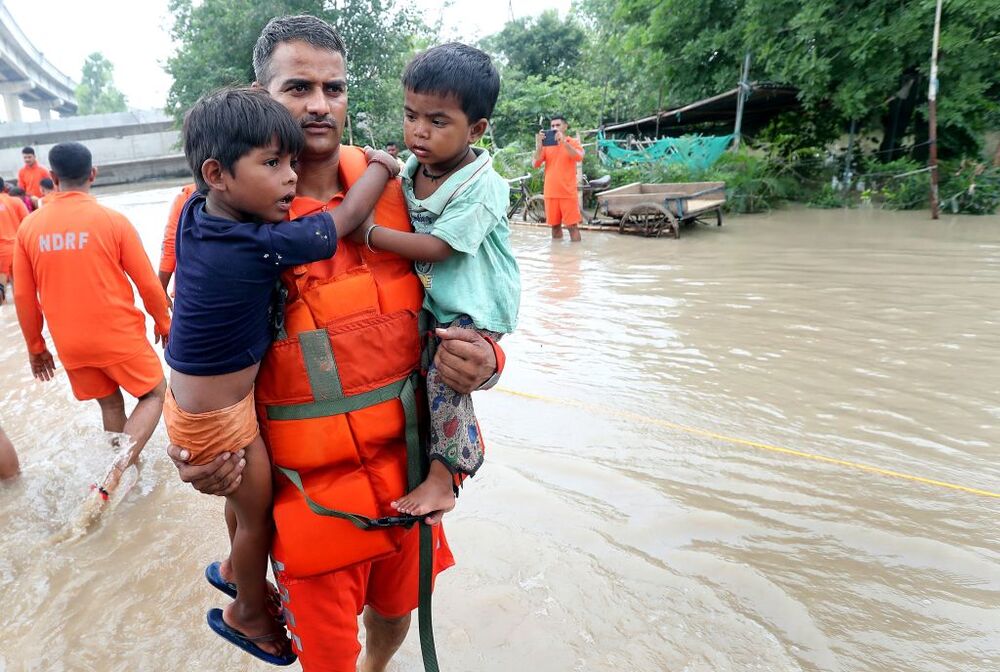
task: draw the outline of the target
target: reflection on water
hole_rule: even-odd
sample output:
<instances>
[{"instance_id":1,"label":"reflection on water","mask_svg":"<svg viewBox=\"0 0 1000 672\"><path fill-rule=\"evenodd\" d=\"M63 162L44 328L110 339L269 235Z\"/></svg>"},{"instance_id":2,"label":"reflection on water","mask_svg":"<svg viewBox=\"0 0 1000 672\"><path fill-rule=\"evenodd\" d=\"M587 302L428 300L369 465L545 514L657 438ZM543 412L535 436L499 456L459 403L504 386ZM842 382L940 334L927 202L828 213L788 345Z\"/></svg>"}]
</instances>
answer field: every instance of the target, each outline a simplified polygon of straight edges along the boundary
<instances>
[{"instance_id":1,"label":"reflection on water","mask_svg":"<svg viewBox=\"0 0 1000 672\"><path fill-rule=\"evenodd\" d=\"M495 391L476 397L490 452L484 470L464 489L448 530L459 564L441 578L434 600L438 648L444 669L505 671L526 666L541 670L992 670L1000 666L1000 544L996 524L1000 500L909 482L666 428L636 415L995 492L1000 488L995 436L1000 417L1000 217L926 220L926 213L788 210L688 232L677 242L592 233L580 244L550 241L545 230L515 228L513 239L524 279L520 330L504 340L510 363L501 385L542 399ZM135 487L83 537L53 544L114 454L101 430L97 406L74 402L64 375L46 386L32 381L13 310L4 306L0 321L0 420L19 449L25 476L0 490L1 670L93 670L264 669L218 639L204 625L204 613L221 599L200 577L204 566L227 550L220 500L197 495L179 483L165 455L162 426L149 442ZM151 257L158 257L160 231L173 188L105 196L136 223ZM412 632L392 670L420 670L418 643Z\"/></svg>"}]
</instances>

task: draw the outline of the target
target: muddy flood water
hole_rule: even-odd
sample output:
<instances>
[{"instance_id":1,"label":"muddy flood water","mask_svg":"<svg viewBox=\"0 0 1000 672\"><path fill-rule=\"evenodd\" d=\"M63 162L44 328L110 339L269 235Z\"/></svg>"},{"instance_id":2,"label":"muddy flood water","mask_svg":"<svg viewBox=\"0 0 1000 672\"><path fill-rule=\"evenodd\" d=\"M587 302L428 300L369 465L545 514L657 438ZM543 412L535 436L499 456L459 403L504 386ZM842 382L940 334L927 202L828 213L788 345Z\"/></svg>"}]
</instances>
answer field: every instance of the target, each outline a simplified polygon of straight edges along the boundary
<instances>
[{"instance_id":1,"label":"muddy flood water","mask_svg":"<svg viewBox=\"0 0 1000 672\"><path fill-rule=\"evenodd\" d=\"M513 237L524 287L519 330L503 341L510 360L499 389L476 397L489 448L486 464L445 521L459 565L441 576L434 599L437 647L443 671L535 671L990 671L1000 667L1000 218L947 217L933 224L926 213L789 209L687 231L678 242L585 232L583 244L552 243L543 229L515 227ZM0 490L0 671L270 670L216 637L205 624L205 612L224 601L202 578L203 566L227 552L221 500L199 495L179 481L166 456L162 424L146 448L136 484L86 535L56 543L112 457L96 403L75 402L63 371L48 385L32 381L13 306L0 307L0 421L17 446L24 475ZM102 196L134 221L155 260L172 187ZM391 670L422 670L414 627Z\"/></svg>"}]
</instances>

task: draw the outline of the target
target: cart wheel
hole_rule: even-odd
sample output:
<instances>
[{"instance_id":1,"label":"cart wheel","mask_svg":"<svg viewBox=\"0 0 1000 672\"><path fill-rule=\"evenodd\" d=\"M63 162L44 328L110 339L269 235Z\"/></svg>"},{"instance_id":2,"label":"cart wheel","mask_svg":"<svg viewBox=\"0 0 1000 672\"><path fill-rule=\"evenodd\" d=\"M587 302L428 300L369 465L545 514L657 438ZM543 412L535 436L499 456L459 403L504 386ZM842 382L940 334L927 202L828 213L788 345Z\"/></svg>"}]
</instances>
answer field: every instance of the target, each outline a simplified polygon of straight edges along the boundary
<instances>
[{"instance_id":1,"label":"cart wheel","mask_svg":"<svg viewBox=\"0 0 1000 672\"><path fill-rule=\"evenodd\" d=\"M544 197L536 195L529 198L525 206L525 220L535 222L546 222L544 203Z\"/></svg>"},{"instance_id":2,"label":"cart wheel","mask_svg":"<svg viewBox=\"0 0 1000 672\"><path fill-rule=\"evenodd\" d=\"M657 204L640 204L627 211L620 221L619 226L619 233L626 233L632 232L647 236L659 236L665 228L670 229L672 234L676 239L679 235L679 228L675 217L668 210Z\"/></svg>"}]
</instances>

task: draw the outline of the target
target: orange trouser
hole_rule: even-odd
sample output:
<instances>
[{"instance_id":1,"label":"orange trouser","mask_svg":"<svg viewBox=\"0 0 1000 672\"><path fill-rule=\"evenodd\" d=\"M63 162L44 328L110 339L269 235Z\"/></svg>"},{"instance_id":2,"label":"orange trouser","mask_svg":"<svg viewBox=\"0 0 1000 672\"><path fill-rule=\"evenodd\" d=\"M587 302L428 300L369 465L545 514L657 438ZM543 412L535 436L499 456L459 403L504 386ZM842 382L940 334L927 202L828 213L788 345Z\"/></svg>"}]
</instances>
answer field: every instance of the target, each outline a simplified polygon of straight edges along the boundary
<instances>
[{"instance_id":1,"label":"orange trouser","mask_svg":"<svg viewBox=\"0 0 1000 672\"><path fill-rule=\"evenodd\" d=\"M336 571L305 578L291 578L283 571L279 562L274 562L275 573L295 651L305 672L355 672L361 647L358 638L358 615L369 605L380 615L387 618L398 618L415 610L418 604L419 533L415 525L404 535L400 551L376 560L357 563ZM433 529L435 554L434 576L455 564L441 524Z\"/></svg>"}]
</instances>

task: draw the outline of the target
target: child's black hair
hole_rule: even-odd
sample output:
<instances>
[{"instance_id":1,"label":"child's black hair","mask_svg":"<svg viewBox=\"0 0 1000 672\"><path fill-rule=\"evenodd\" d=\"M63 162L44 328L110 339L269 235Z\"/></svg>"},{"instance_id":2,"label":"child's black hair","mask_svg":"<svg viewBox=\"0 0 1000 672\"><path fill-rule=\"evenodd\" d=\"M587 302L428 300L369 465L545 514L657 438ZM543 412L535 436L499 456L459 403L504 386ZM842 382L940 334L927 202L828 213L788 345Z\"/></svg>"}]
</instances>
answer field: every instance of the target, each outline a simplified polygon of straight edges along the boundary
<instances>
[{"instance_id":1,"label":"child's black hair","mask_svg":"<svg viewBox=\"0 0 1000 672\"><path fill-rule=\"evenodd\" d=\"M489 56L481 50L457 42L453 42L431 48L416 55L407 65L402 76L402 83L405 89L418 93L432 93L446 96L451 95L456 98L470 123L491 117L499 94L500 77Z\"/></svg>"},{"instance_id":2,"label":"child's black hair","mask_svg":"<svg viewBox=\"0 0 1000 672\"><path fill-rule=\"evenodd\" d=\"M299 155L305 144L304 132L285 107L270 97L264 89L242 88L227 88L202 96L186 114L183 126L183 138L184 152L199 191L205 192L209 189L202 176L202 164L209 159L216 159L226 171L233 173L236 162L255 148L267 147L276 140L280 154Z\"/></svg>"},{"instance_id":3,"label":"child's black hair","mask_svg":"<svg viewBox=\"0 0 1000 672\"><path fill-rule=\"evenodd\" d=\"M40 187L45 189L54 190L54 185L53 181L49 178L43 178L39 183ZM2 184L0 184L0 187L2 187Z\"/></svg>"},{"instance_id":4,"label":"child's black hair","mask_svg":"<svg viewBox=\"0 0 1000 672\"><path fill-rule=\"evenodd\" d=\"M54 145L48 155L51 172L57 177L59 181L67 186L77 186L86 182L90 175L92 168L92 156L90 150L81 143L73 142L65 142Z\"/></svg>"}]
</instances>

